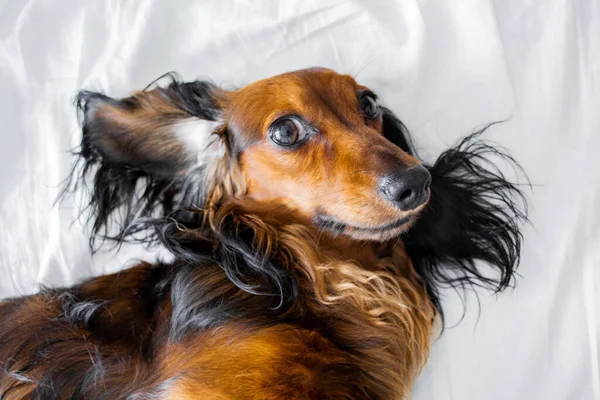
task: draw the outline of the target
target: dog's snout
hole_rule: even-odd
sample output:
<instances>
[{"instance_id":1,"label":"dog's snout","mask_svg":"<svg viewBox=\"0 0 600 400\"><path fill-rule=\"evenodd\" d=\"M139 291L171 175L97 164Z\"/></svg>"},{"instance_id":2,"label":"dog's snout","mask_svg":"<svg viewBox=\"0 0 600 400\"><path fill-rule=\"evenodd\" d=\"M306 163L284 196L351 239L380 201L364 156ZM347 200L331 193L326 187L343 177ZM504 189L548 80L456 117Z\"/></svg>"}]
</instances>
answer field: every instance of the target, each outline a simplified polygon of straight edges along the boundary
<instances>
[{"instance_id":1,"label":"dog's snout","mask_svg":"<svg viewBox=\"0 0 600 400\"><path fill-rule=\"evenodd\" d=\"M407 170L385 176L379 181L379 191L383 198L396 204L402 211L409 211L414 209L426 202L428 198L431 176L428 170L420 164Z\"/></svg>"}]
</instances>

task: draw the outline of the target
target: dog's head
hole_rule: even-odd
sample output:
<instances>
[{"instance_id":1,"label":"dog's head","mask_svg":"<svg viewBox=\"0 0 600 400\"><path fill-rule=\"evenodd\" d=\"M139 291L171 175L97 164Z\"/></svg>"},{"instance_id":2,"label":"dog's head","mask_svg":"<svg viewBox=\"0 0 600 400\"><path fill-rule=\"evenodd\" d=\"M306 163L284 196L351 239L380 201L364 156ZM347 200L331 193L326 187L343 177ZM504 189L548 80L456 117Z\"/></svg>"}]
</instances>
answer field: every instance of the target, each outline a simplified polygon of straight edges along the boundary
<instances>
[{"instance_id":1,"label":"dog's head","mask_svg":"<svg viewBox=\"0 0 600 400\"><path fill-rule=\"evenodd\" d=\"M356 240L384 241L402 236L417 270L430 283L428 287L437 303L436 287L440 284L484 283L500 288L509 284L519 255L520 242L519 223L524 217L520 207L521 193L489 160L488 155L498 155L513 162L506 154L479 141L476 133L443 154L433 166L422 166L412 150L411 141L402 123L387 109L381 106L372 90L357 83L353 77L322 68L314 68L284 74L256 82L238 90L225 90L203 80L183 83L172 77L168 85L138 92L129 97L117 100L98 93L82 92L77 99L83 114L83 134L81 154L84 175L93 173L95 178L91 206L94 221L93 234L123 240L149 240L138 235L148 229L147 221L170 218L177 224L186 224L191 214L212 225L211 214L220 208L233 204L262 215L277 215ZM500 276L496 278L479 270L476 260L483 260L499 270ZM115 213L117 232L111 235L107 228Z\"/></svg>"},{"instance_id":2,"label":"dog's head","mask_svg":"<svg viewBox=\"0 0 600 400\"><path fill-rule=\"evenodd\" d=\"M386 138L383 127L386 110L379 107L375 94L348 75L342 75L330 70L317 68L287 73L257 82L235 91L225 91L205 82L178 83L174 81L167 87L140 92L121 100L87 92L79 96L85 113L84 134L86 154L93 153L104 162L130 167L158 182L163 182L175 190L191 174L224 174L214 168L235 170L235 190L226 195L250 201L264 209L284 207L298 217L324 228L358 239L388 240L407 230L428 201L431 176L418 160ZM196 200L188 197L189 205L206 207L198 191ZM209 179L222 181L224 176L211 175Z\"/></svg>"}]
</instances>

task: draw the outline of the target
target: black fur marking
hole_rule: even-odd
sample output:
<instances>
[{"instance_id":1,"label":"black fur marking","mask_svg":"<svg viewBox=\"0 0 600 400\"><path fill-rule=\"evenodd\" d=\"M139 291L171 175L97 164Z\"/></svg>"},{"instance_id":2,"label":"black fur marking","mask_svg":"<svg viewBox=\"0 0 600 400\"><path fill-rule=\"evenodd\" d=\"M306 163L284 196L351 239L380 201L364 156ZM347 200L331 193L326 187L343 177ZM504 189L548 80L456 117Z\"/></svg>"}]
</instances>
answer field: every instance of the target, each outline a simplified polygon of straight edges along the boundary
<instances>
[{"instance_id":1,"label":"black fur marking","mask_svg":"<svg viewBox=\"0 0 600 400\"><path fill-rule=\"evenodd\" d=\"M146 87L145 91L150 88L159 81L166 78L170 82L167 89L170 98L173 99L173 104L178 105L178 108L192 116L202 119L212 121L217 121L221 115L221 111L215 99L216 86L212 83L207 81L202 81L182 82L178 74L174 72L169 72L160 77Z\"/></svg>"},{"instance_id":2,"label":"black fur marking","mask_svg":"<svg viewBox=\"0 0 600 400\"><path fill-rule=\"evenodd\" d=\"M193 265L215 264L221 268L230 282L246 293L263 297L269 307L261 308L271 310L273 315L278 315L286 312L293 304L298 294L298 285L292 274L280 266L283 264L274 258L280 252L272 251L271 255L265 255L263 250L255 247L255 234L252 228L241 223L232 217L228 218L219 228L217 234L207 232L205 241L192 225L183 226L180 220L176 217L165 221L156 220L160 242L178 259L184 260ZM256 298L252 300L248 299L250 303L260 301Z\"/></svg>"},{"instance_id":3,"label":"black fur marking","mask_svg":"<svg viewBox=\"0 0 600 400\"><path fill-rule=\"evenodd\" d=\"M241 291L216 263L200 268L190 265L180 270L173 281L171 293L171 301L173 306L169 332L169 340L178 341L192 330L203 330L220 325L231 320L240 322L249 327L256 327L279 323L290 308L284 310L281 306L278 310L273 306L280 301L268 296L257 296L246 291Z\"/></svg>"},{"instance_id":4,"label":"black fur marking","mask_svg":"<svg viewBox=\"0 0 600 400\"><path fill-rule=\"evenodd\" d=\"M58 295L58 300L61 304L62 312L61 318L70 325L74 327L79 326L89 330L92 324L92 320L99 310L109 302L107 300L95 301L81 301L70 291L66 291Z\"/></svg>"}]
</instances>

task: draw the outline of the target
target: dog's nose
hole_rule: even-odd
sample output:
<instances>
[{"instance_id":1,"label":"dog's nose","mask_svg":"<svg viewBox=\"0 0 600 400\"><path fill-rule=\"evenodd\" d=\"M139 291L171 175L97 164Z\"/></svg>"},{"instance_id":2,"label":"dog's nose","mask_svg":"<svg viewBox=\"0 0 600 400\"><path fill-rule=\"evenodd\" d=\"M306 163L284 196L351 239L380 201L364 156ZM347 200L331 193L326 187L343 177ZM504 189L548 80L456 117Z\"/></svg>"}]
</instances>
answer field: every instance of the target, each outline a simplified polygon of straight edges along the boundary
<instances>
[{"instance_id":1,"label":"dog's nose","mask_svg":"<svg viewBox=\"0 0 600 400\"><path fill-rule=\"evenodd\" d=\"M379 190L383 198L396 204L401 210L406 211L412 210L423 204L428 199L429 189L431 181L431 175L427 169L421 165L419 165L403 171L385 176L379 181Z\"/></svg>"}]
</instances>

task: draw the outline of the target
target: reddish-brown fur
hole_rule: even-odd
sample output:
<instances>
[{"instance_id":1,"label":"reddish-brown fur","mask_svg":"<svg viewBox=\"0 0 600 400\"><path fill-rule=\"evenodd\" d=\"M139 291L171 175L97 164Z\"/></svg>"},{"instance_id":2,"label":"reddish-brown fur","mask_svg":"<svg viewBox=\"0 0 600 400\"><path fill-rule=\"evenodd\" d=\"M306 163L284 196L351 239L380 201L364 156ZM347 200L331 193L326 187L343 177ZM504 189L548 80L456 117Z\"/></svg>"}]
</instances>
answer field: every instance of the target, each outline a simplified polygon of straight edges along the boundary
<instances>
[{"instance_id":1,"label":"reddish-brown fur","mask_svg":"<svg viewBox=\"0 0 600 400\"><path fill-rule=\"evenodd\" d=\"M142 264L113 275L97 277L71 289L51 290L37 295L0 303L0 344L0 391L6 400L27 398L33 394L44 396L38 381L51 369L61 384L61 398L69 398L75 393L83 398L258 399L398 399L406 397L427 356L435 312L424 286L414 270L401 242L395 239L410 223L379 233L367 233L361 228L375 228L410 215L415 217L424 206L406 213L378 197L376 184L381 175L418 164L417 160L386 140L381 134L381 120L365 121L359 110L357 94L367 88L357 85L352 77L321 68L285 74L258 82L237 91L218 93L218 102L222 108L223 126L217 133L225 143L235 145L212 163L203 228L216 233L228 222L252 229L256 253L274 257L299 283L300 292L291 310L274 321L260 311L241 320L234 319L200 330L191 330L176 340L169 337L174 292L172 280L184 266L177 262L167 265ZM112 157L131 162L144 158L149 164L168 161L183 176L191 165L185 147L173 137L173 126L189 116L165 100L165 94L156 90L134 94L140 106L133 111L99 103L94 114L114 133L117 128L126 133L104 136L101 144ZM207 265L192 271L188 281L196 284L204 299L244 304L259 309L264 299L236 288L217 265ZM321 135L295 152L281 152L266 139L269 126L278 116L295 113L318 126ZM343 236L334 236L311 223L317 213L325 213L348 224ZM218 237L206 237L206 230L182 228L178 234L204 238L207 248L218 245ZM98 304L91 319L70 317L80 302ZM101 366L102 372L91 374L96 381L81 382L86 372ZM124 141L134 149L123 149Z\"/></svg>"}]
</instances>

